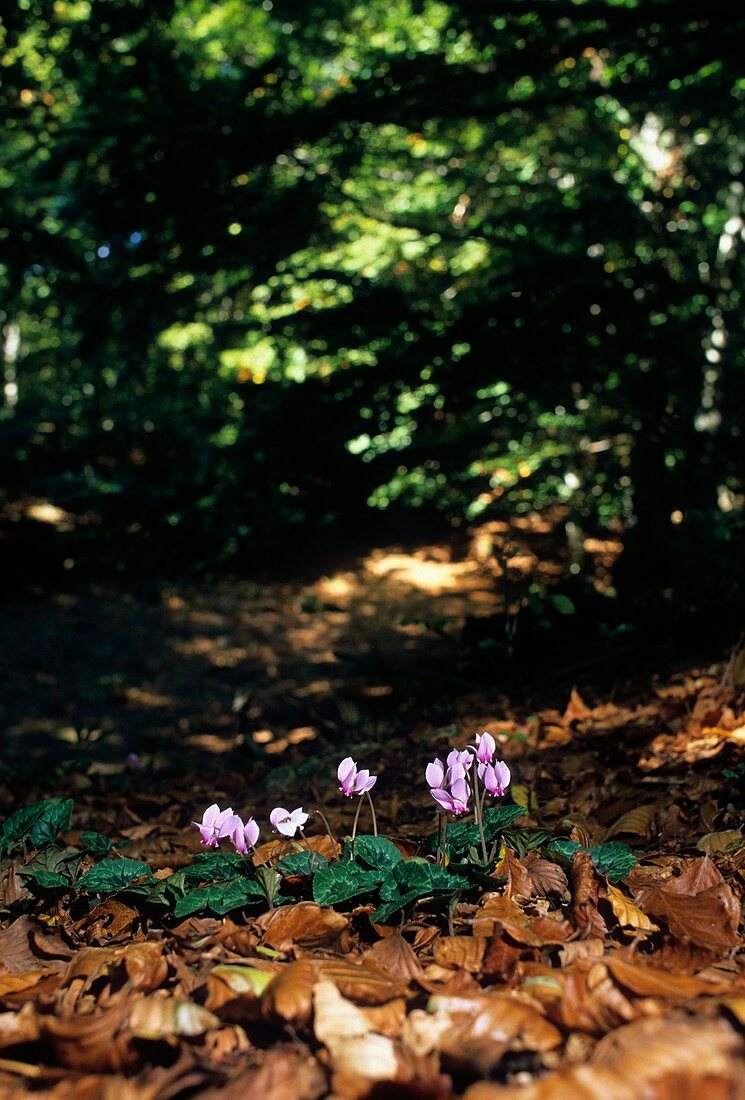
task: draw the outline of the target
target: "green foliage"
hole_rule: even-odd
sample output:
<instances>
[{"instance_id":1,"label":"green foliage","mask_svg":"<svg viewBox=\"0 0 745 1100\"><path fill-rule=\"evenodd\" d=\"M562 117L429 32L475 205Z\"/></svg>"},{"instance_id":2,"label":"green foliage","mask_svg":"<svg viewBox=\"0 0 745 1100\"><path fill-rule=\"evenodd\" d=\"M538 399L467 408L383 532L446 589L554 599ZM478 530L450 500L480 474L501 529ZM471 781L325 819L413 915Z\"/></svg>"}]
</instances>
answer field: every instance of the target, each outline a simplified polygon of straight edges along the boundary
<instances>
[{"instance_id":1,"label":"green foliage","mask_svg":"<svg viewBox=\"0 0 745 1100\"><path fill-rule=\"evenodd\" d=\"M598 871L614 883L623 880L638 862L637 858L627 845L614 841L608 841L583 850L588 851L593 862ZM545 847L550 854L557 855L570 862L575 851L584 847L573 841L558 838Z\"/></svg>"},{"instance_id":2,"label":"green foliage","mask_svg":"<svg viewBox=\"0 0 745 1100\"><path fill-rule=\"evenodd\" d=\"M355 839L353 851L354 859L361 861L368 866L386 874L402 861L402 855L396 845L386 838L381 836L358 835ZM351 843L348 848L351 855L352 849Z\"/></svg>"},{"instance_id":3,"label":"green foliage","mask_svg":"<svg viewBox=\"0 0 745 1100\"><path fill-rule=\"evenodd\" d=\"M117 892L126 888L139 879L153 876L149 864L136 860L127 858L115 859L105 859L84 873L79 879L77 885L91 893L100 893L107 894Z\"/></svg>"},{"instance_id":4,"label":"green foliage","mask_svg":"<svg viewBox=\"0 0 745 1100\"><path fill-rule=\"evenodd\" d=\"M0 473L11 497L44 496L64 510L86 556L143 567L188 547L198 561L230 560L280 541L291 529L358 515L362 508L436 510L460 522L504 517L559 504L579 534L576 567L586 569L581 533L630 529L629 562L637 583L654 583L653 563L665 554L694 589L732 586L722 558L742 494L738 415L743 399L742 345L734 322L743 306L737 235L739 146L745 111L738 46L745 16L711 19L693 4L497 0L487 7L461 0L409 3L237 5L233 0L53 4L32 0L4 17L0 42L7 118L0 137L2 324L21 336L17 364L6 364L8 402L0 418Z\"/></svg>"},{"instance_id":5,"label":"green foliage","mask_svg":"<svg viewBox=\"0 0 745 1100\"><path fill-rule=\"evenodd\" d=\"M82 860L82 855L77 849L67 848L61 849L53 845L49 845L38 851L34 858L18 869L18 876L22 881L32 883L44 890L60 887L71 887L77 876Z\"/></svg>"},{"instance_id":6,"label":"green foliage","mask_svg":"<svg viewBox=\"0 0 745 1100\"><path fill-rule=\"evenodd\" d=\"M382 878L381 872L376 870L367 870L352 862L344 861L333 863L316 871L313 877L313 898L317 903L325 905L335 905L372 892L380 885Z\"/></svg>"},{"instance_id":7,"label":"green foliage","mask_svg":"<svg viewBox=\"0 0 745 1100\"><path fill-rule=\"evenodd\" d=\"M443 893L448 894L470 888L471 884L467 878L452 874L446 869L425 860L411 858L396 865L392 870L392 874L381 885L380 896L383 903L372 916L372 920L379 923L387 923L395 913L420 899Z\"/></svg>"},{"instance_id":8,"label":"green foliage","mask_svg":"<svg viewBox=\"0 0 745 1100\"><path fill-rule=\"evenodd\" d=\"M517 819L526 813L525 807L508 804L502 804L497 806L486 809L484 815L484 832L486 840L490 843L494 840ZM477 826L472 822L462 822L447 825L447 839L448 849L451 855L456 856L461 855L480 843L480 834ZM431 838L432 851L436 843L436 838Z\"/></svg>"},{"instance_id":9,"label":"green foliage","mask_svg":"<svg viewBox=\"0 0 745 1100\"><path fill-rule=\"evenodd\" d=\"M176 901L173 914L179 919L199 912L209 911L220 917L236 909L265 904L265 894L258 882L245 876L240 876L189 891Z\"/></svg>"},{"instance_id":10,"label":"green foliage","mask_svg":"<svg viewBox=\"0 0 745 1100\"><path fill-rule=\"evenodd\" d=\"M72 799L53 798L28 805L19 809L6 819L0 831L0 855L9 854L23 848L40 848L54 840L59 833L69 828L73 803Z\"/></svg>"},{"instance_id":11,"label":"green foliage","mask_svg":"<svg viewBox=\"0 0 745 1100\"><path fill-rule=\"evenodd\" d=\"M282 858L274 864L275 869L284 877L303 876L309 876L315 871L328 864L328 860L320 852L303 850Z\"/></svg>"},{"instance_id":12,"label":"green foliage","mask_svg":"<svg viewBox=\"0 0 745 1100\"><path fill-rule=\"evenodd\" d=\"M87 851L98 854L105 854L112 850L115 846L114 841L99 832L93 831L87 831L82 833L80 840L82 845Z\"/></svg>"}]
</instances>

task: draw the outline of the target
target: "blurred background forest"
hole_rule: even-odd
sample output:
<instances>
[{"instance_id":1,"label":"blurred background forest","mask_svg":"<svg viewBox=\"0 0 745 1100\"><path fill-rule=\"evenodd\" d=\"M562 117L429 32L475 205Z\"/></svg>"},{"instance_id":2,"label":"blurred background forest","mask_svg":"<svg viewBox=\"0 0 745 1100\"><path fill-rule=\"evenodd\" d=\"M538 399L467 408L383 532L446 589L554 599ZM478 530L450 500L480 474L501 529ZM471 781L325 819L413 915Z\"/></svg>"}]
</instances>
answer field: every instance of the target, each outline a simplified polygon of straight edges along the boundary
<instances>
[{"instance_id":1,"label":"blurred background forest","mask_svg":"<svg viewBox=\"0 0 745 1100\"><path fill-rule=\"evenodd\" d=\"M541 520L553 533L572 610L581 586L628 609L663 600L731 609L741 595L741 559L743 359L742 294L745 130L744 15L727 3L681 0L385 0L20 0L3 8L0 47L5 122L0 139L0 244L2 552L5 579L75 574L169 576L246 569L280 558L301 568L313 546L455 533ZM616 547L600 580L588 551L593 545Z\"/></svg>"}]
</instances>

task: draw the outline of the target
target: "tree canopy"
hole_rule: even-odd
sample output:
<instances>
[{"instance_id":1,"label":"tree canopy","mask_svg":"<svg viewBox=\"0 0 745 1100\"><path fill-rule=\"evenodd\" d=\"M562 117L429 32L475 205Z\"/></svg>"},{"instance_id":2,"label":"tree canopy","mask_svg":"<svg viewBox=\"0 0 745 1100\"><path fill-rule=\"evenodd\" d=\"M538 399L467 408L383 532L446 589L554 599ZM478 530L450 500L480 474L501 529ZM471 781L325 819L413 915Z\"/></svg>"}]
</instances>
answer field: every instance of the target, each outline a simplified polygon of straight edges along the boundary
<instances>
[{"instance_id":1,"label":"tree canopy","mask_svg":"<svg viewBox=\"0 0 745 1100\"><path fill-rule=\"evenodd\" d=\"M742 270L745 91L740 45L745 19L719 0L703 5L685 0L368 0L363 4L326 0L21 0L2 20L0 58L6 117L0 141L0 258L5 384L0 441L7 497L41 496L88 522L101 546L108 540L122 563L138 559L235 560L296 534L357 516L363 510L439 512L461 524L561 505L585 531L624 531L628 564L716 586L723 578L718 547L732 533L743 499L739 413L743 401Z\"/></svg>"}]
</instances>

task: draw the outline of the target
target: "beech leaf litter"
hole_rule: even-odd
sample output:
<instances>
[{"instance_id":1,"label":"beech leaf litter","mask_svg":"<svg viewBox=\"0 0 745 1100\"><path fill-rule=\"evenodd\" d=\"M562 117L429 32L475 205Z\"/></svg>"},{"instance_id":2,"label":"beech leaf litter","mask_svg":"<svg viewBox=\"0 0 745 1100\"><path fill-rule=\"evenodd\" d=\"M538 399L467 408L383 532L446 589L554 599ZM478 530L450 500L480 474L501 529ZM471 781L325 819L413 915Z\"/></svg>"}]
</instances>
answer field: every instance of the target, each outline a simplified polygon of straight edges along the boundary
<instances>
[{"instance_id":1,"label":"beech leaf litter","mask_svg":"<svg viewBox=\"0 0 745 1100\"><path fill-rule=\"evenodd\" d=\"M477 694L460 699L454 724L441 729L427 722L403 735L298 754L296 771L271 758L247 760L246 771L163 777L138 758L121 783L116 775L62 776L53 791L39 779L33 802L19 805L9 785L2 790L6 812L0 824L0 1091L1 1097L145 1098L262 1096L263 1100L386 1097L542 1100L720 1098L744 1096L745 953L743 949L745 692L719 665L661 682L638 702L589 704L574 690L562 710L499 710Z\"/></svg>"}]
</instances>

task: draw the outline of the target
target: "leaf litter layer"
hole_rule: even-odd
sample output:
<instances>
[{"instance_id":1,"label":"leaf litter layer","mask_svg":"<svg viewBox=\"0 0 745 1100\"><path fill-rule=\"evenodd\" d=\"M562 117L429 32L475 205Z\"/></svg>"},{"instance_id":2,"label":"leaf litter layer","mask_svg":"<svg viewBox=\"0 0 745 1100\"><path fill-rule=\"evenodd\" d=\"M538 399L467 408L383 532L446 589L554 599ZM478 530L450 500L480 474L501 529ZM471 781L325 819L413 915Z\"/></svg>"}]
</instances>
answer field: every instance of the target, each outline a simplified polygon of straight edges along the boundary
<instances>
[{"instance_id":1,"label":"leaf litter layer","mask_svg":"<svg viewBox=\"0 0 745 1100\"><path fill-rule=\"evenodd\" d=\"M742 690L716 667L662 684L638 704L587 706L575 691L563 711L488 715L477 698L460 698L456 721L447 729L422 729L379 750L381 828L387 839L361 835L353 861L323 833L310 831L303 846L279 839L260 845L249 867L234 853L201 850L190 822L208 789L204 775L165 781L146 770L125 776L69 777L72 804L61 780L53 796L22 807L4 822L0 942L0 1088L2 1095L99 1096L259 1095L277 1098L394 1096L494 1098L741 1096L745 1002L741 903L745 872L742 820L744 719ZM431 862L432 804L421 774L434 746L463 745L474 728L490 730L513 767L513 801L493 810L495 859L477 873L467 859L467 821L454 827L447 870ZM349 829L349 813L323 753L315 753L314 791L302 775L282 779L286 801L320 799L340 836ZM269 762L217 780L221 794L264 817L271 803ZM280 880L271 910L258 884L263 869Z\"/></svg>"}]
</instances>

